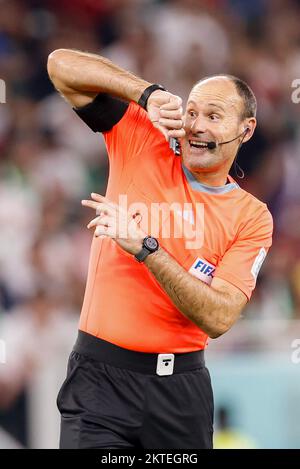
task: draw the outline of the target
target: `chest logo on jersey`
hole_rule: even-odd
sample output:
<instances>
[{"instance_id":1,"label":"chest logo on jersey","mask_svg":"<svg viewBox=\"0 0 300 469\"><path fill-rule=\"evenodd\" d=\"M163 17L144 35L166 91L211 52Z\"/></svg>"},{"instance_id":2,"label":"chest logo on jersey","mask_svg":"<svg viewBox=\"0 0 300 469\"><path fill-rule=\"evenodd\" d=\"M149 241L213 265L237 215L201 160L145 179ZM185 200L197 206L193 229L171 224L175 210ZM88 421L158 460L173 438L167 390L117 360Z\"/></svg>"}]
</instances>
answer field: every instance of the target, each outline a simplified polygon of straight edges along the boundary
<instances>
[{"instance_id":1,"label":"chest logo on jersey","mask_svg":"<svg viewBox=\"0 0 300 469\"><path fill-rule=\"evenodd\" d=\"M215 266L207 261L203 259L198 257L193 264L189 270L189 274L190 273L199 279L206 283L210 285L212 281L215 270Z\"/></svg>"}]
</instances>

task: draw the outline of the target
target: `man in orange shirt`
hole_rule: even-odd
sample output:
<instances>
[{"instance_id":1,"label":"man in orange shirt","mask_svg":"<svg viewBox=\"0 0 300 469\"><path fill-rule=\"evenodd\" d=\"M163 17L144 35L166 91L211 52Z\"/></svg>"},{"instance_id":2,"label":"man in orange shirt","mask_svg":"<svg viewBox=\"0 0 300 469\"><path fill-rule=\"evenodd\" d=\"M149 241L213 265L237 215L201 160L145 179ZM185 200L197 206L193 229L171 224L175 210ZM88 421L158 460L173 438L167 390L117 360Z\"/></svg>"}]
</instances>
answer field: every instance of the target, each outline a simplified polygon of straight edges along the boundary
<instances>
[{"instance_id":1,"label":"man in orange shirt","mask_svg":"<svg viewBox=\"0 0 300 469\"><path fill-rule=\"evenodd\" d=\"M271 244L272 218L265 204L243 190L228 174L240 145L250 139L256 127L256 100L248 84L227 74L203 79L192 88L184 115L180 98L121 69L103 57L71 50L59 49L51 53L48 60L48 74L57 89L92 130L103 133L109 155L110 171L106 197L96 194L82 204L96 210L96 217L87 226L95 229L92 245L86 290L80 319L78 338L69 359L67 376L58 395L57 404L61 414L61 448L211 448L213 428L213 397L209 374L204 361L204 351L209 337L215 338L226 332L236 321L254 289L258 272ZM167 142L170 137L180 139L181 155L176 155Z\"/></svg>"}]
</instances>

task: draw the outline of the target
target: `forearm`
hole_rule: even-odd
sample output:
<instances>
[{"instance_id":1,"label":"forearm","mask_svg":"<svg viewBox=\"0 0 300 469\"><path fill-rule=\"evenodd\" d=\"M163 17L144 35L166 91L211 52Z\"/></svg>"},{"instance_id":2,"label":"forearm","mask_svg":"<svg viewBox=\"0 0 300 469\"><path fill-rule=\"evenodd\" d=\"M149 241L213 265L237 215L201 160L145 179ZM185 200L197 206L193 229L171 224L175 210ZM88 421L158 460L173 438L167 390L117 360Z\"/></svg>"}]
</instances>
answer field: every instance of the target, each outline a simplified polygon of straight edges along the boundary
<instances>
[{"instance_id":1,"label":"forearm","mask_svg":"<svg viewBox=\"0 0 300 469\"><path fill-rule=\"evenodd\" d=\"M137 102L143 92L150 84L150 83L138 77L114 64L107 59L99 55L68 49L57 49L50 54L48 58L48 72L52 81L57 80L66 87L72 90L85 93L98 93L103 92L130 101L132 100Z\"/></svg>"},{"instance_id":2,"label":"forearm","mask_svg":"<svg viewBox=\"0 0 300 469\"><path fill-rule=\"evenodd\" d=\"M220 292L210 287L187 272L164 250L161 247L158 251L148 256L145 261L145 264L168 295L179 310L212 338L217 337L228 330L230 326L230 308L227 296Z\"/></svg>"}]
</instances>

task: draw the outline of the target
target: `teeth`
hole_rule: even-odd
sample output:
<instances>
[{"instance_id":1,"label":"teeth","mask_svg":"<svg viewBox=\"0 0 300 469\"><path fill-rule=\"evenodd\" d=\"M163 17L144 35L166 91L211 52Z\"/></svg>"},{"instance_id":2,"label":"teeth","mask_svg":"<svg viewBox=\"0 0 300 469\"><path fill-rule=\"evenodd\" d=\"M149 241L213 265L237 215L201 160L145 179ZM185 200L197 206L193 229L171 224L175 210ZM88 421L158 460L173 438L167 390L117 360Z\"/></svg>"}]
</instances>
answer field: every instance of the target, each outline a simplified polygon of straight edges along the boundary
<instances>
[{"instance_id":1,"label":"teeth","mask_svg":"<svg viewBox=\"0 0 300 469\"><path fill-rule=\"evenodd\" d=\"M207 143L196 141L191 140L189 143L190 143L190 145L201 148L207 148Z\"/></svg>"}]
</instances>

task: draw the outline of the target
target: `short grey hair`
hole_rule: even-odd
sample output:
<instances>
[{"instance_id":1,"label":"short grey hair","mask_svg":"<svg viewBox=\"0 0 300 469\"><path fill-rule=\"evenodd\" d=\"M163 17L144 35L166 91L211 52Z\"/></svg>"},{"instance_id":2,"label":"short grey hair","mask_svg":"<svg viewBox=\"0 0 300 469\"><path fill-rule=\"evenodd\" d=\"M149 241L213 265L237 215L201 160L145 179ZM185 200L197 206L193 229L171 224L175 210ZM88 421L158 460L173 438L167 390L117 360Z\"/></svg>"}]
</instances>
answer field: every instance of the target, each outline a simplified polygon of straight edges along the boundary
<instances>
[{"instance_id":1,"label":"short grey hair","mask_svg":"<svg viewBox=\"0 0 300 469\"><path fill-rule=\"evenodd\" d=\"M228 74L217 74L215 75L207 76L198 81L194 86L200 84L204 81L208 79L215 78L224 77L231 81L235 86L237 92L243 101L244 107L243 113L241 117L242 120L246 118L256 117L257 109L257 101L255 95L253 91L247 83L241 79L235 76Z\"/></svg>"}]
</instances>

